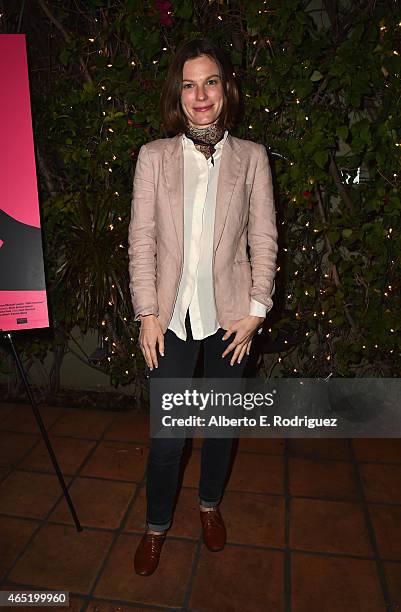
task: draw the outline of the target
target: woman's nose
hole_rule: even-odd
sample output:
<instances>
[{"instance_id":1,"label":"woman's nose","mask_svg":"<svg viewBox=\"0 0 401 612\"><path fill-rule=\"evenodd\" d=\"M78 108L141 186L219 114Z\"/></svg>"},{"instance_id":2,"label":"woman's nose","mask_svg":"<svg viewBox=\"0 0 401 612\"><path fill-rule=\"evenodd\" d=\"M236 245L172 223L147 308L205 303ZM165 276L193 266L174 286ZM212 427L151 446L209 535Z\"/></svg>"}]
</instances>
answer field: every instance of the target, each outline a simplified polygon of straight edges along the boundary
<instances>
[{"instance_id":1,"label":"woman's nose","mask_svg":"<svg viewBox=\"0 0 401 612\"><path fill-rule=\"evenodd\" d=\"M198 88L197 91L197 98L201 100L205 99L206 95L206 93L204 89L202 88Z\"/></svg>"}]
</instances>

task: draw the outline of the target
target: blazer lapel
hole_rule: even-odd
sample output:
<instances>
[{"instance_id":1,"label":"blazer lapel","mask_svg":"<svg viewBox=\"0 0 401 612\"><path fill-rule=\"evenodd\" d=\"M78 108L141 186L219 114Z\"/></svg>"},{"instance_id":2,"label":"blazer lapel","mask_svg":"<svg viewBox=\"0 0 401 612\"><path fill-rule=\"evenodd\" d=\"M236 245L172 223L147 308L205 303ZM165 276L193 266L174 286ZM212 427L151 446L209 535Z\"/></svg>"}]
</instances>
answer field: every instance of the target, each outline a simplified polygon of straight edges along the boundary
<instances>
[{"instance_id":1,"label":"blazer lapel","mask_svg":"<svg viewBox=\"0 0 401 612\"><path fill-rule=\"evenodd\" d=\"M220 163L216 200L213 248L213 252L215 252L219 244L225 224L234 189L239 173L241 165L241 159L237 152L235 142L229 133L223 148Z\"/></svg>"},{"instance_id":2,"label":"blazer lapel","mask_svg":"<svg viewBox=\"0 0 401 612\"><path fill-rule=\"evenodd\" d=\"M181 256L183 257L184 218L184 164L182 146L182 134L179 134L170 139L164 151L163 158L163 166L168 192L170 209L177 239L177 241Z\"/></svg>"},{"instance_id":3,"label":"blazer lapel","mask_svg":"<svg viewBox=\"0 0 401 612\"><path fill-rule=\"evenodd\" d=\"M184 163L181 139L183 135L179 134L169 140L163 155L163 167L169 195L169 204L176 235L177 241L181 256L183 256L184 226ZM220 163L219 175L217 188L213 246L214 253L220 241L225 224L234 189L239 173L241 165L241 158L237 151L237 145L229 133L223 147Z\"/></svg>"}]
</instances>

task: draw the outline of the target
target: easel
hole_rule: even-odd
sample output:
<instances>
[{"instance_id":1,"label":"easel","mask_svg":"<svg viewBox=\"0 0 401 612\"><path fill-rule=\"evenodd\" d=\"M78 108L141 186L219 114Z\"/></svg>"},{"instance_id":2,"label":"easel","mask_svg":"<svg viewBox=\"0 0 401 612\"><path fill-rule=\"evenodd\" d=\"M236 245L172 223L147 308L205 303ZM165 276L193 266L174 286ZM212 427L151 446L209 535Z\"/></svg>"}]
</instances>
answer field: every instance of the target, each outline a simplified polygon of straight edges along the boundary
<instances>
[{"instance_id":1,"label":"easel","mask_svg":"<svg viewBox=\"0 0 401 612\"><path fill-rule=\"evenodd\" d=\"M61 471L47 432L36 403L18 352L13 341L13 337L11 332L3 332L4 338L9 341L14 358L26 391L28 398L30 402L44 442L47 448L51 460L59 481L66 501L68 505L77 530L78 532L83 530L83 529L80 523L67 488Z\"/></svg>"}]
</instances>

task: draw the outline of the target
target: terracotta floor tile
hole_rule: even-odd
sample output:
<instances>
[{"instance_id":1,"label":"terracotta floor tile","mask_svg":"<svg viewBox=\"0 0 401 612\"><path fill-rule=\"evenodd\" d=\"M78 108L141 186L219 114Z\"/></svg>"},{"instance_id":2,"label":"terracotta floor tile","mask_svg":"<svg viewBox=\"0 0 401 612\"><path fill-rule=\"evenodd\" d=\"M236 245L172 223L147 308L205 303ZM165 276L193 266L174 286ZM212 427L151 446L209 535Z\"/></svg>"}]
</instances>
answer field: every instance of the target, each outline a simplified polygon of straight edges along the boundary
<instances>
[{"instance_id":1,"label":"terracotta floor tile","mask_svg":"<svg viewBox=\"0 0 401 612\"><path fill-rule=\"evenodd\" d=\"M85 602L83 598L77 596L70 593L69 598L69 606L58 605L55 609L67 610L70 612L80 612ZM0 591L4 590L13 591L23 590L28 591L33 589L23 586L19 586L16 584L11 583L7 583L7 584L0 586ZM31 612L37 607L33 606L18 606L17 608L13 607L12 609L15 610L16 609L23 612ZM35 590L45 591L48 589L45 587L40 587L34 586Z\"/></svg>"},{"instance_id":2,"label":"terracotta floor tile","mask_svg":"<svg viewBox=\"0 0 401 612\"><path fill-rule=\"evenodd\" d=\"M149 413L136 413L130 412L128 413L118 413L113 420L104 435L104 439L109 439L123 441L139 442L143 444L147 444L149 439Z\"/></svg>"},{"instance_id":3,"label":"terracotta floor tile","mask_svg":"<svg viewBox=\"0 0 401 612\"><path fill-rule=\"evenodd\" d=\"M19 404L6 403L0 402L0 430L1 428L1 424L6 417L16 408L21 405Z\"/></svg>"},{"instance_id":4,"label":"terracotta floor tile","mask_svg":"<svg viewBox=\"0 0 401 612\"><path fill-rule=\"evenodd\" d=\"M396 611L401 610L401 563L384 562L384 568L391 601L393 606L392 610Z\"/></svg>"},{"instance_id":5,"label":"terracotta floor tile","mask_svg":"<svg viewBox=\"0 0 401 612\"><path fill-rule=\"evenodd\" d=\"M365 493L367 501L384 502L388 502L401 504L401 465L381 464L361 464L360 470Z\"/></svg>"},{"instance_id":6,"label":"terracotta floor tile","mask_svg":"<svg viewBox=\"0 0 401 612\"><path fill-rule=\"evenodd\" d=\"M379 554L383 558L401 561L401 506L383 505L370 505L369 510L379 550Z\"/></svg>"},{"instance_id":7,"label":"terracotta floor tile","mask_svg":"<svg viewBox=\"0 0 401 612\"><path fill-rule=\"evenodd\" d=\"M182 606L193 561L196 543L189 541L181 541L167 537L162 550L158 568L151 576L143 577L136 574L133 567L134 554L141 538L141 534L123 534L118 539L106 564L94 593L96 597L122 600L138 604L142 603L151 605Z\"/></svg>"},{"instance_id":8,"label":"terracotta floor tile","mask_svg":"<svg viewBox=\"0 0 401 612\"><path fill-rule=\"evenodd\" d=\"M155 608L147 606L145 610L145 608L132 605L116 603L111 603L106 601L100 600L91 600L87 609L87 612L126 612L139 611L143 612L147 611L154 612L160 612L160 608Z\"/></svg>"},{"instance_id":9,"label":"terracotta floor tile","mask_svg":"<svg viewBox=\"0 0 401 612\"><path fill-rule=\"evenodd\" d=\"M10 467L6 467L0 466L0 483L4 480L10 471L11 468Z\"/></svg>"},{"instance_id":10,"label":"terracotta floor tile","mask_svg":"<svg viewBox=\"0 0 401 612\"><path fill-rule=\"evenodd\" d=\"M285 506L284 497L276 496L260 495L249 493L226 491L220 506L221 512L226 525L228 542L261 546L283 547L285 544L284 521Z\"/></svg>"},{"instance_id":11,"label":"terracotta floor tile","mask_svg":"<svg viewBox=\"0 0 401 612\"><path fill-rule=\"evenodd\" d=\"M39 441L39 435L32 435L12 432L0 431L0 465L3 467L15 467L22 459L33 447Z\"/></svg>"},{"instance_id":12,"label":"terracotta floor tile","mask_svg":"<svg viewBox=\"0 0 401 612\"><path fill-rule=\"evenodd\" d=\"M58 499L63 493L57 477L55 475L13 471L9 475L0 485L0 513L8 514L30 518L44 518ZM65 477L66 486L71 478Z\"/></svg>"},{"instance_id":13,"label":"terracotta floor tile","mask_svg":"<svg viewBox=\"0 0 401 612\"><path fill-rule=\"evenodd\" d=\"M290 457L289 462L289 486L291 495L296 496L328 497L332 498L359 499L358 483L353 464L349 462L329 461L323 461L294 457Z\"/></svg>"},{"instance_id":14,"label":"terracotta floor tile","mask_svg":"<svg viewBox=\"0 0 401 612\"><path fill-rule=\"evenodd\" d=\"M226 490L233 490L248 491L266 493L283 493L284 483L284 468L283 457L271 455L244 453L238 453L235 458L235 462L229 480Z\"/></svg>"},{"instance_id":15,"label":"terracotta floor tile","mask_svg":"<svg viewBox=\"0 0 401 612\"><path fill-rule=\"evenodd\" d=\"M40 429L35 417L32 407L29 405L17 405L7 418L1 422L0 429L5 430L23 432L27 433L40 434ZM57 406L38 406L38 410L47 431L64 412L65 414L65 409Z\"/></svg>"},{"instance_id":16,"label":"terracotta floor tile","mask_svg":"<svg viewBox=\"0 0 401 612\"><path fill-rule=\"evenodd\" d=\"M348 439L330 438L293 438L288 439L290 455L307 458L324 459L331 459L343 461L349 461L351 457L350 456L349 443Z\"/></svg>"},{"instance_id":17,"label":"terracotta floor tile","mask_svg":"<svg viewBox=\"0 0 401 612\"><path fill-rule=\"evenodd\" d=\"M93 410L70 408L64 414L51 429L52 435L72 436L91 439L98 439L115 417L116 413L111 411Z\"/></svg>"},{"instance_id":18,"label":"terracotta floor tile","mask_svg":"<svg viewBox=\"0 0 401 612\"><path fill-rule=\"evenodd\" d=\"M328 557L293 553L291 568L292 598L292 612L310 612L314 611L335 612L385 612L385 606L377 574L375 561L338 557Z\"/></svg>"},{"instance_id":19,"label":"terracotta floor tile","mask_svg":"<svg viewBox=\"0 0 401 612\"><path fill-rule=\"evenodd\" d=\"M138 490L138 494L134 503L129 512L125 526L124 531L129 532L138 532L142 533L146 527L146 483L141 485L132 485L137 488L132 490L134 495Z\"/></svg>"},{"instance_id":20,"label":"terracotta floor tile","mask_svg":"<svg viewBox=\"0 0 401 612\"><path fill-rule=\"evenodd\" d=\"M81 475L97 476L103 478L126 480L138 482L143 478L146 469L148 450L146 446L140 445L134 443L114 441L105 441L100 443L89 461L82 470Z\"/></svg>"},{"instance_id":21,"label":"terracotta floor tile","mask_svg":"<svg viewBox=\"0 0 401 612\"><path fill-rule=\"evenodd\" d=\"M238 449L240 452L245 451L263 453L275 455L283 455L284 453L285 440L281 438L239 438L239 444Z\"/></svg>"},{"instance_id":22,"label":"terracotta floor tile","mask_svg":"<svg viewBox=\"0 0 401 612\"><path fill-rule=\"evenodd\" d=\"M353 441L353 445L356 458L359 461L396 462L401 463L401 438L355 438Z\"/></svg>"},{"instance_id":23,"label":"terracotta floor tile","mask_svg":"<svg viewBox=\"0 0 401 612\"><path fill-rule=\"evenodd\" d=\"M74 527L59 525L44 524L28 548L9 575L9 580L34 585L44 586L50 589L61 589L83 594L88 594L112 541L113 533L108 531L92 531L85 529L78 533Z\"/></svg>"},{"instance_id":24,"label":"terracotta floor tile","mask_svg":"<svg viewBox=\"0 0 401 612\"><path fill-rule=\"evenodd\" d=\"M0 580L2 579L23 548L38 525L36 521L17 518L4 516L0 516Z\"/></svg>"},{"instance_id":25,"label":"terracotta floor tile","mask_svg":"<svg viewBox=\"0 0 401 612\"><path fill-rule=\"evenodd\" d=\"M175 510L172 525L169 531L169 535L196 539L200 538L201 528L199 513L198 494L196 489L181 488ZM144 484L140 489L139 495L131 511L126 524L125 531L134 531L142 533L146 527L146 488Z\"/></svg>"},{"instance_id":26,"label":"terracotta floor tile","mask_svg":"<svg viewBox=\"0 0 401 612\"><path fill-rule=\"evenodd\" d=\"M78 477L74 481L69 489L74 505L80 521L83 526L88 526L111 529L118 528L127 509L130 500L134 494L136 485L91 478L84 478ZM73 520L65 499L63 497L48 519L51 521L58 521L73 524Z\"/></svg>"},{"instance_id":27,"label":"terracotta floor tile","mask_svg":"<svg viewBox=\"0 0 401 612\"><path fill-rule=\"evenodd\" d=\"M202 612L220 611L229 612L280 612L284 610L283 591L283 553L276 551L271 551L232 546L227 545L223 551L216 553L211 553L203 545L193 584L189 607L191 611Z\"/></svg>"},{"instance_id":28,"label":"terracotta floor tile","mask_svg":"<svg viewBox=\"0 0 401 612\"><path fill-rule=\"evenodd\" d=\"M59 436L50 435L49 438L61 470L65 474L75 474L96 443L95 441ZM54 473L54 468L52 463L46 446L42 438L37 445L25 458L19 465L20 468Z\"/></svg>"},{"instance_id":29,"label":"terracotta floor tile","mask_svg":"<svg viewBox=\"0 0 401 612\"><path fill-rule=\"evenodd\" d=\"M361 505L355 502L346 502L302 499L292 498L290 506L290 547L304 550L339 553L368 556L372 554L364 517Z\"/></svg>"}]
</instances>

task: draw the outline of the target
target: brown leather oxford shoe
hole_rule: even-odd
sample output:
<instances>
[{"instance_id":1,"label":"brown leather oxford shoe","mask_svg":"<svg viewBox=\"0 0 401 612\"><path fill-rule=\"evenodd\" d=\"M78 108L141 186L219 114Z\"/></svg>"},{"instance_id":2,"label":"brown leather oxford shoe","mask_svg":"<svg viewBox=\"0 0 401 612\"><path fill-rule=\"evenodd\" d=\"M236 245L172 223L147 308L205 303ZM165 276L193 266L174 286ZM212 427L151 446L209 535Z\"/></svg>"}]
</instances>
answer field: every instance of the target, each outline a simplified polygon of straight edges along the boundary
<instances>
[{"instance_id":1,"label":"brown leather oxford shoe","mask_svg":"<svg viewBox=\"0 0 401 612\"><path fill-rule=\"evenodd\" d=\"M210 551L215 552L223 549L226 543L226 530L223 519L221 515L218 506L212 510L204 511L200 511L200 516L202 525L204 542Z\"/></svg>"},{"instance_id":2,"label":"brown leather oxford shoe","mask_svg":"<svg viewBox=\"0 0 401 612\"><path fill-rule=\"evenodd\" d=\"M166 531L160 533L160 535L152 534L145 532L136 550L134 561L134 567L137 574L145 576L151 575L156 569L158 565L162 546L166 536Z\"/></svg>"}]
</instances>

